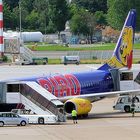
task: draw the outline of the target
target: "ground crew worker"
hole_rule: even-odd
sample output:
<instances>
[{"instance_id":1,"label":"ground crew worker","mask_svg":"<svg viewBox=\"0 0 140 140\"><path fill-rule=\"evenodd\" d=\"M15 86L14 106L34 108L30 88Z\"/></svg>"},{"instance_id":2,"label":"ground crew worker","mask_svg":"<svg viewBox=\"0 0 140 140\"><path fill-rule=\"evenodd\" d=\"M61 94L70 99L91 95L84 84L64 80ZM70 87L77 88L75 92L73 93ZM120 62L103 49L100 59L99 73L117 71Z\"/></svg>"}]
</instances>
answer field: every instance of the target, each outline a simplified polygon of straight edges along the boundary
<instances>
[{"instance_id":1,"label":"ground crew worker","mask_svg":"<svg viewBox=\"0 0 140 140\"><path fill-rule=\"evenodd\" d=\"M132 98L131 110L132 116L133 118L135 114L135 98L136 97Z\"/></svg>"},{"instance_id":2,"label":"ground crew worker","mask_svg":"<svg viewBox=\"0 0 140 140\"><path fill-rule=\"evenodd\" d=\"M73 124L77 123L77 111L74 109L73 109L71 114L72 114L73 123L75 123Z\"/></svg>"}]
</instances>

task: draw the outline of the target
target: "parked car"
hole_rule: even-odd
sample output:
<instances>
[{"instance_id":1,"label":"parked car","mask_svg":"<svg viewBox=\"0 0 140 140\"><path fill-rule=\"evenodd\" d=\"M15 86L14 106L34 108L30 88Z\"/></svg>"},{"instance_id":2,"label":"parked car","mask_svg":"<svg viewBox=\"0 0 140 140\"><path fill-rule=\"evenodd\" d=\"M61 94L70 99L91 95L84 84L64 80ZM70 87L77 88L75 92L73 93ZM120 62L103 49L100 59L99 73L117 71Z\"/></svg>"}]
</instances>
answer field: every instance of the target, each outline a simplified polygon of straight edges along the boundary
<instances>
[{"instance_id":1,"label":"parked car","mask_svg":"<svg viewBox=\"0 0 140 140\"><path fill-rule=\"evenodd\" d=\"M79 44L87 44L87 40L85 39L81 39L79 42Z\"/></svg>"},{"instance_id":2,"label":"parked car","mask_svg":"<svg viewBox=\"0 0 140 140\"><path fill-rule=\"evenodd\" d=\"M92 40L92 43L97 43L98 41L96 37L95 36Z\"/></svg>"},{"instance_id":3,"label":"parked car","mask_svg":"<svg viewBox=\"0 0 140 140\"><path fill-rule=\"evenodd\" d=\"M22 117L17 114L10 112L0 112L0 126L8 125L12 125L25 126L27 123L28 125L28 119L24 117Z\"/></svg>"}]
</instances>

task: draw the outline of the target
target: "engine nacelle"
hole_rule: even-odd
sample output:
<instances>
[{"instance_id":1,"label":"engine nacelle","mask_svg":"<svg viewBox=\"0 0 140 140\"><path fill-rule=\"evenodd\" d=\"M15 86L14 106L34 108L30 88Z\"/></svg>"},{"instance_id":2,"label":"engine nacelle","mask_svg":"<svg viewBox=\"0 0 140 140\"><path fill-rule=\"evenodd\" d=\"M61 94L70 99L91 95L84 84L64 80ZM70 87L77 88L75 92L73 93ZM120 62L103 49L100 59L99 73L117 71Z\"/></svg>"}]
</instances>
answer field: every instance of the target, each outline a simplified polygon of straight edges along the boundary
<instances>
[{"instance_id":1,"label":"engine nacelle","mask_svg":"<svg viewBox=\"0 0 140 140\"><path fill-rule=\"evenodd\" d=\"M67 100L64 105L64 109L66 111L64 112L71 113L73 109L76 109L77 111L77 115L89 114L87 113L90 112L90 111L92 107L92 105L90 101L86 99L78 98L72 98L74 99Z\"/></svg>"}]
</instances>

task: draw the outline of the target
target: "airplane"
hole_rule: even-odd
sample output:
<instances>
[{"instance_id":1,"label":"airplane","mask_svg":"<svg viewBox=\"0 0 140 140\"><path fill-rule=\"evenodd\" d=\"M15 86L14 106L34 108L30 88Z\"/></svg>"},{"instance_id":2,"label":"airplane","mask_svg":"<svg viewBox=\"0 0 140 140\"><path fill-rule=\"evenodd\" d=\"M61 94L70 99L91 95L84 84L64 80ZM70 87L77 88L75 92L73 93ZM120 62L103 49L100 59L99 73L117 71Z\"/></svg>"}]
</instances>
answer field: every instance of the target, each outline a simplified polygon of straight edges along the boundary
<instances>
[{"instance_id":1,"label":"airplane","mask_svg":"<svg viewBox=\"0 0 140 140\"><path fill-rule=\"evenodd\" d=\"M80 115L87 116L90 111L92 107L91 103L102 99L106 97L111 97L115 95L126 94L132 94L140 92L140 90L119 91L118 89L116 92L113 76L111 72L111 70L122 69L124 68L128 70L132 67L133 46L134 42L135 23L136 21L136 11L137 10L133 9L129 11L120 35L113 53L112 57L104 64L96 70L84 72L76 73L63 74L59 74L51 76L45 76L28 78L20 79L22 81L34 81L64 102L64 109L67 113L71 113L73 109L77 109L77 114Z\"/></svg>"}]
</instances>

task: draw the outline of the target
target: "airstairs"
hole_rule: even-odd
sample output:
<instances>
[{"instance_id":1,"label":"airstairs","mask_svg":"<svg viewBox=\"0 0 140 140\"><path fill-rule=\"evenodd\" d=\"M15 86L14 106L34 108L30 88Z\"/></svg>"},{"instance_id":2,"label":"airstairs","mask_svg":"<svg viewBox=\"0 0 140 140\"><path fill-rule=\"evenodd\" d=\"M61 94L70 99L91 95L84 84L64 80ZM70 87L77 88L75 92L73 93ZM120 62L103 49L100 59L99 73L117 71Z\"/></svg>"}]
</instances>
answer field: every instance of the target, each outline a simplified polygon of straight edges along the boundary
<instances>
[{"instance_id":1,"label":"airstairs","mask_svg":"<svg viewBox=\"0 0 140 140\"><path fill-rule=\"evenodd\" d=\"M26 61L30 62L31 64L32 62L33 57L34 59L34 55L33 51L31 51L28 47L24 46L20 47L20 59Z\"/></svg>"},{"instance_id":2,"label":"airstairs","mask_svg":"<svg viewBox=\"0 0 140 140\"><path fill-rule=\"evenodd\" d=\"M66 120L65 114L64 112L63 103L55 96L49 92L41 86L35 82L21 82L23 83L18 83L20 98L20 102L24 105L26 109L30 109L33 112L37 114L55 115L56 115L58 119L57 121L60 122L65 122ZM10 85L14 90L14 85L17 85L17 83L11 83L7 84Z\"/></svg>"}]
</instances>

